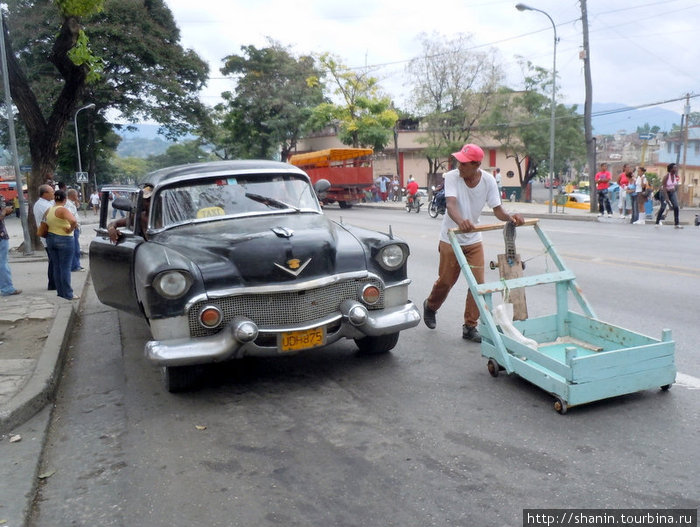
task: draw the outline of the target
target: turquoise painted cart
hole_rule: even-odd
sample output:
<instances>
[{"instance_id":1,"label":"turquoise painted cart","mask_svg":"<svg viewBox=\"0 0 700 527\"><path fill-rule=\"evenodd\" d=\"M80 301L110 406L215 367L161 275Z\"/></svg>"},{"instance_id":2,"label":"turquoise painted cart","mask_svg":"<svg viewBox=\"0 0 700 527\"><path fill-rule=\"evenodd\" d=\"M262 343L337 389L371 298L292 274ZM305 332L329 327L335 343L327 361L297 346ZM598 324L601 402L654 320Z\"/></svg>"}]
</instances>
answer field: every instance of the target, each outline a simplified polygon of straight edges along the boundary
<instances>
[{"instance_id":1,"label":"turquoise painted cart","mask_svg":"<svg viewBox=\"0 0 700 527\"><path fill-rule=\"evenodd\" d=\"M462 231L452 230L449 235L453 249L480 311L481 353L486 358L489 373L495 377L503 370L508 374L516 374L553 395L555 399L554 409L563 415L570 407L638 391L657 388L667 390L675 381L674 343L669 329L663 329L660 341L598 320L577 284L574 273L568 269L535 219L526 220L525 226L533 226L547 254L557 268L555 272L478 284L454 236ZM513 321L513 325L523 336L536 341L536 347L522 344L522 339L509 338L496 323L492 314L492 295L523 287L529 287L555 283L556 312L545 316ZM577 300L583 314L568 310L569 292ZM478 231L503 229L504 224L478 225Z\"/></svg>"}]
</instances>

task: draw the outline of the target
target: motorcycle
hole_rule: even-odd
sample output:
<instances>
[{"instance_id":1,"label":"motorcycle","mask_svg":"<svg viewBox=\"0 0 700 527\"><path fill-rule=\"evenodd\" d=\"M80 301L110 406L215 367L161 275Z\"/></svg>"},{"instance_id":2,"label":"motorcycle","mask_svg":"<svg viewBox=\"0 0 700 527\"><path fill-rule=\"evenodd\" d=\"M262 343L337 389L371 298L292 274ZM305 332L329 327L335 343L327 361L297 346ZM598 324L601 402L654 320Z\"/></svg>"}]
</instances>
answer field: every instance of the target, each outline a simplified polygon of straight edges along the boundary
<instances>
[{"instance_id":1,"label":"motorcycle","mask_svg":"<svg viewBox=\"0 0 700 527\"><path fill-rule=\"evenodd\" d=\"M436 192L435 187L432 187L433 195L429 203L428 212L431 218L437 218L441 214L445 214L446 210L446 202L444 188L440 188Z\"/></svg>"},{"instance_id":2,"label":"motorcycle","mask_svg":"<svg viewBox=\"0 0 700 527\"><path fill-rule=\"evenodd\" d=\"M418 214L422 205L419 194L418 193L414 196L407 194L406 201L406 210L409 214L413 209Z\"/></svg>"}]
</instances>

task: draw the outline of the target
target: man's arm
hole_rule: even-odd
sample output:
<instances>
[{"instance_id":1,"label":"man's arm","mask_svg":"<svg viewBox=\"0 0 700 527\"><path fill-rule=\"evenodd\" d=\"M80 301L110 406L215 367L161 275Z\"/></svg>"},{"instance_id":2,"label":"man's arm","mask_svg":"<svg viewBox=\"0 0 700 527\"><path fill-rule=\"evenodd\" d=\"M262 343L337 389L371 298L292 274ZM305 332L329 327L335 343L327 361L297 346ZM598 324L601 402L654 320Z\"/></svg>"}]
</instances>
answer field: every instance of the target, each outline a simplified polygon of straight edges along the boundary
<instances>
[{"instance_id":1,"label":"man's arm","mask_svg":"<svg viewBox=\"0 0 700 527\"><path fill-rule=\"evenodd\" d=\"M108 235L111 241L116 244L121 234L118 228L127 226L127 216L122 218L118 219L109 223L107 229Z\"/></svg>"},{"instance_id":2,"label":"man's arm","mask_svg":"<svg viewBox=\"0 0 700 527\"><path fill-rule=\"evenodd\" d=\"M495 215L499 220L507 222L513 222L517 226L524 224L524 217L518 213L510 214L503 209L502 205L499 205L493 209Z\"/></svg>"}]
</instances>

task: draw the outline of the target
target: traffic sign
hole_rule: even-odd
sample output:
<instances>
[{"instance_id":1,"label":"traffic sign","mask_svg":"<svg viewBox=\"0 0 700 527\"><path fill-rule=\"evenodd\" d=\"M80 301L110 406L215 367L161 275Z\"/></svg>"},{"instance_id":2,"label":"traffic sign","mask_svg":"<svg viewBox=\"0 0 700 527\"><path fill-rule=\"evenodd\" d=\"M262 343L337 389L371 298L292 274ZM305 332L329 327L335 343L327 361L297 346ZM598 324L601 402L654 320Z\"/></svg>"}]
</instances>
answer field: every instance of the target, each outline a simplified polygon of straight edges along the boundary
<instances>
[{"instance_id":1,"label":"traffic sign","mask_svg":"<svg viewBox=\"0 0 700 527\"><path fill-rule=\"evenodd\" d=\"M88 176L89 176L88 172L77 172L75 173L76 177L76 181L79 183L87 183L88 181Z\"/></svg>"},{"instance_id":2,"label":"traffic sign","mask_svg":"<svg viewBox=\"0 0 700 527\"><path fill-rule=\"evenodd\" d=\"M21 165L20 168L20 172L31 172L32 166L30 165Z\"/></svg>"},{"instance_id":3,"label":"traffic sign","mask_svg":"<svg viewBox=\"0 0 700 527\"><path fill-rule=\"evenodd\" d=\"M639 134L639 139L642 140L650 140L654 138L656 134L652 133L647 133L643 134Z\"/></svg>"}]
</instances>

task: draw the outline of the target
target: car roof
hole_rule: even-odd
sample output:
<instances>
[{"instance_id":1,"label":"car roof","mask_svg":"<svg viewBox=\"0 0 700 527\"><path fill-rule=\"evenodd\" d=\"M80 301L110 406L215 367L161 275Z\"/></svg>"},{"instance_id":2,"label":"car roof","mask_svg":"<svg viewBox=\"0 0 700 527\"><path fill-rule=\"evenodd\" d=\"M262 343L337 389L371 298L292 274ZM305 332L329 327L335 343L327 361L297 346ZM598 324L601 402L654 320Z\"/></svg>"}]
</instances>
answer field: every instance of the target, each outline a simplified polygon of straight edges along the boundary
<instances>
[{"instance_id":1,"label":"car roof","mask_svg":"<svg viewBox=\"0 0 700 527\"><path fill-rule=\"evenodd\" d=\"M306 173L297 167L282 162L266 160L228 160L202 163L188 164L164 168L150 173L142 178L141 184L150 184L156 187L182 179L197 179L220 175L233 175L243 173L247 175L278 173L291 173L305 176L308 180Z\"/></svg>"}]
</instances>

